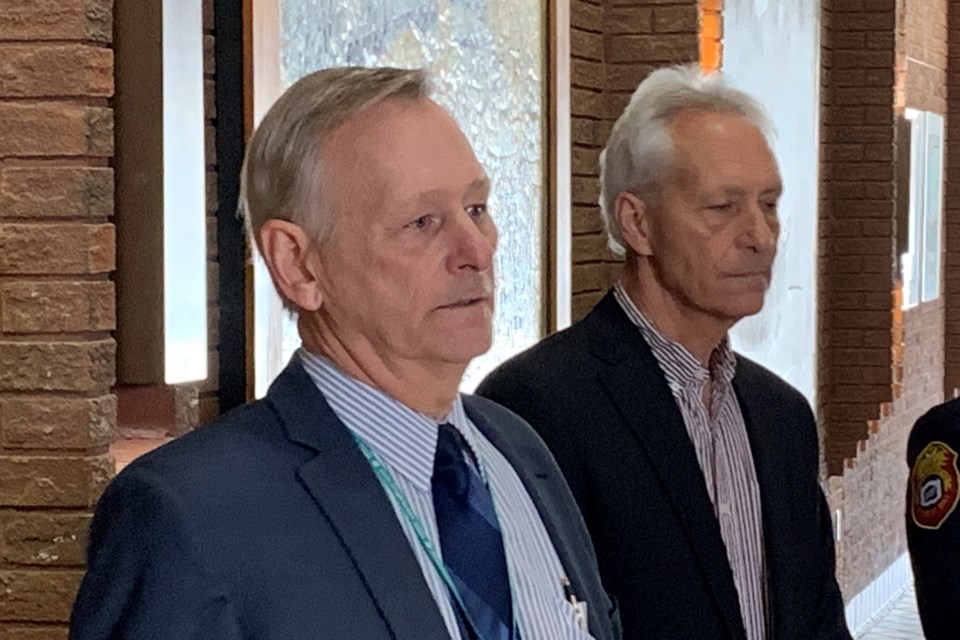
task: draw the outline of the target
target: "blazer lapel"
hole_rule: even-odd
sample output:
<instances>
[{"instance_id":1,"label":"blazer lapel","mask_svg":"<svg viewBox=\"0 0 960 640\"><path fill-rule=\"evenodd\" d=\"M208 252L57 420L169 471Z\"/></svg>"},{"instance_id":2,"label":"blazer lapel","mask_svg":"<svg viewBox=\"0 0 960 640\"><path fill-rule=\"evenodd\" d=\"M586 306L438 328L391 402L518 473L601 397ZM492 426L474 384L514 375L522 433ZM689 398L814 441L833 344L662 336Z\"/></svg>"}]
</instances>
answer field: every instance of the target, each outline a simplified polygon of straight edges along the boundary
<instances>
[{"instance_id":1,"label":"blazer lapel","mask_svg":"<svg viewBox=\"0 0 960 640\"><path fill-rule=\"evenodd\" d=\"M535 455L523 456L508 438L504 437L502 430L489 419L484 412L474 405L469 397L465 397L465 408L470 419L490 442L508 461L522 482L543 522L565 569L576 566L576 562L571 562L575 555L567 547L567 538L550 516L552 510L546 503L540 489L543 484L557 481L549 469L542 467L533 467L528 461L539 457ZM576 582L571 578L572 583L576 586Z\"/></svg>"},{"instance_id":2,"label":"blazer lapel","mask_svg":"<svg viewBox=\"0 0 960 640\"><path fill-rule=\"evenodd\" d=\"M464 404L468 417L497 450L504 456L513 468L527 492L544 526L575 593L583 593L584 580L580 573L582 553L580 549L571 547L572 542L562 529L563 523L558 523L554 517L557 509L550 505L541 489L551 483L562 482L562 478L544 466L532 466L529 461L535 460L544 454L532 451L530 455L523 455L504 434L503 429L488 418L486 414L473 403L471 396L464 396ZM596 626L592 633L602 633L602 626ZM602 636L595 636L600 640Z\"/></svg>"},{"instance_id":3,"label":"blazer lapel","mask_svg":"<svg viewBox=\"0 0 960 640\"><path fill-rule=\"evenodd\" d=\"M605 363L600 368L600 379L612 402L647 456L660 481L661 486L682 524L719 609L723 613L733 637L745 637L738 596L720 530L693 444L688 435L683 418L660 367L645 340L620 307L612 293L608 294L584 321L595 357Z\"/></svg>"},{"instance_id":4,"label":"blazer lapel","mask_svg":"<svg viewBox=\"0 0 960 640\"><path fill-rule=\"evenodd\" d=\"M336 532L375 604L395 638L414 640L426 639L449 640L449 635L439 610L423 576L421 568L397 519L391 502L346 427L337 417L298 361L294 360L275 381L265 399L278 412L289 439L315 451L316 455L300 466L297 473L301 483L313 498L322 514Z\"/></svg>"}]
</instances>

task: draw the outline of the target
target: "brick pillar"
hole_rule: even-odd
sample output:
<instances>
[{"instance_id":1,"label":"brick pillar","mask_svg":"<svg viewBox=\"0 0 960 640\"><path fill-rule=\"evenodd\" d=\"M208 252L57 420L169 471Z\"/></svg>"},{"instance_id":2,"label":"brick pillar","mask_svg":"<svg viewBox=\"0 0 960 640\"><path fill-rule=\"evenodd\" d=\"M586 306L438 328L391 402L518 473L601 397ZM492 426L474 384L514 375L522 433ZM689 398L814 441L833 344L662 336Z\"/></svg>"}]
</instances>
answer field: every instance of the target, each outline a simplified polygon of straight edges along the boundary
<instances>
[{"instance_id":1,"label":"brick pillar","mask_svg":"<svg viewBox=\"0 0 960 640\"><path fill-rule=\"evenodd\" d=\"M609 135L611 123L605 112L604 36L606 27L604 20L605 0L571 0L571 81L572 201L573 205L572 218L572 319L576 321L585 315L602 294L610 277L608 263L614 259L605 249L605 238L597 204L599 196L599 154Z\"/></svg>"},{"instance_id":2,"label":"brick pillar","mask_svg":"<svg viewBox=\"0 0 960 640\"><path fill-rule=\"evenodd\" d=\"M864 3L847 3L843 0L823 0L821 167L819 319L819 406L822 423L827 426L824 441L827 466L831 474L840 473L844 459L854 457L858 441L867 437L868 422L879 419L880 405L891 400L893 383L891 361L893 318L895 206L894 162L896 155L895 110L897 93L894 74L897 43L897 0L872 0L870 10L855 11Z\"/></svg>"},{"instance_id":3,"label":"brick pillar","mask_svg":"<svg viewBox=\"0 0 960 640\"><path fill-rule=\"evenodd\" d=\"M65 624L82 571L89 513L114 468L105 450L114 437L116 405L110 389L114 379L114 288L109 275L114 268L113 175L108 163L113 153L112 111L108 103L113 91L112 17L110 0L60 0L55 3L0 0L0 355L0 638L41 640L66 639Z\"/></svg>"},{"instance_id":4,"label":"brick pillar","mask_svg":"<svg viewBox=\"0 0 960 640\"><path fill-rule=\"evenodd\" d=\"M945 318L945 355L944 392L946 398L952 398L956 389L960 388L960 0L950 0L948 7L947 114L946 129L945 194L944 212L945 254L943 276Z\"/></svg>"},{"instance_id":5,"label":"brick pillar","mask_svg":"<svg viewBox=\"0 0 960 640\"><path fill-rule=\"evenodd\" d=\"M597 203L599 195L599 175L598 156L609 135L613 123L625 107L634 89L653 68L669 64L697 62L700 58L700 0L571 0L572 162L573 291L572 318L578 320L597 302L619 273L620 262L606 250L606 237L601 225ZM719 0L704 0L704 5L719 6Z\"/></svg>"}]
</instances>

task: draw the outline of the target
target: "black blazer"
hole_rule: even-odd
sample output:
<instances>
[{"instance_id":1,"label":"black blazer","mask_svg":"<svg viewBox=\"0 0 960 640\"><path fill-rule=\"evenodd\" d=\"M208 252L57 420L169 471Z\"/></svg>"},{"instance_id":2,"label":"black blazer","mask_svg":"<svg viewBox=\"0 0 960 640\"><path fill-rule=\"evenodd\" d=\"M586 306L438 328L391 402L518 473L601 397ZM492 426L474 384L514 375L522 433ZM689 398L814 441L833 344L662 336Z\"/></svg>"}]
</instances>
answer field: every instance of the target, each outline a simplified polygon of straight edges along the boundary
<instances>
[{"instance_id":1,"label":"black blazer","mask_svg":"<svg viewBox=\"0 0 960 640\"><path fill-rule=\"evenodd\" d=\"M738 598L717 521L691 441L663 373L638 329L631 322L610 292L581 322L547 339L498 368L480 385L478 392L514 410L539 432L554 454L577 499L596 548L604 584L619 601L625 640L652 638L690 640L746 638ZM850 639L836 578L831 517L818 482L819 457L816 424L808 404L801 394L761 366L739 357L734 385L745 420L760 486L770 620L767 626L777 640Z\"/></svg>"},{"instance_id":2,"label":"black blazer","mask_svg":"<svg viewBox=\"0 0 960 640\"><path fill-rule=\"evenodd\" d=\"M445 640L450 636L388 497L350 435L296 360L280 375L263 401L248 405L135 461L111 484L100 501L92 526L87 572L72 612L70 637L75 640L389 640ZM600 584L593 549L573 499L552 457L529 426L510 412L480 397L463 400L470 419L512 464L539 511L575 591L587 602L590 631L597 640L619 639L618 618Z\"/></svg>"}]
</instances>

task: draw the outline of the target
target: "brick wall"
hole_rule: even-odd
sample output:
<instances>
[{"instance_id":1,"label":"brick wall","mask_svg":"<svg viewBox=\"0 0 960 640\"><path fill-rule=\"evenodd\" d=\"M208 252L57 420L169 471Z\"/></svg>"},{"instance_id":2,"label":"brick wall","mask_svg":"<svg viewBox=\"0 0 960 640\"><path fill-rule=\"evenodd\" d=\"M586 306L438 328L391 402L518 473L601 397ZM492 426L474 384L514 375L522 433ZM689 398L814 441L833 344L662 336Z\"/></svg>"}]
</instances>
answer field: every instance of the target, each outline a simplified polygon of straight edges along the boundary
<instances>
[{"instance_id":1,"label":"brick wall","mask_svg":"<svg viewBox=\"0 0 960 640\"><path fill-rule=\"evenodd\" d=\"M609 135L612 123L606 113L605 100L607 83L605 59L605 13L609 0L571 0L571 108L572 223L572 321L578 320L590 310L615 277L616 261L608 251L597 204L599 195L599 154Z\"/></svg>"},{"instance_id":2,"label":"brick wall","mask_svg":"<svg viewBox=\"0 0 960 640\"><path fill-rule=\"evenodd\" d=\"M935 300L900 312L900 295L895 284L893 295L875 292L876 308L880 310L884 296L892 309L890 333L864 328L860 333L864 341L876 331L875 340L886 337L887 359L891 366L891 386L887 393L892 400L876 404L876 417L864 422L852 454L843 454L849 444L843 440L843 450L837 452L838 438L828 443L834 445L833 456L846 455L839 473L828 482L831 507L842 510L842 533L838 548L838 571L842 589L848 599L861 591L906 550L903 516L906 480L905 447L911 426L924 411L942 400L944 383L945 300ZM923 3L897 1L885 4L882 8L895 10L894 53L889 70L864 71L849 78L864 81L872 74L879 83L885 79L895 108L910 107L946 113L947 29L947 0L933 0ZM832 40L826 43L838 46L837 36L868 25L865 15L834 13L831 17ZM850 44L869 45L871 36L879 46L881 39L866 32L863 38L850 36ZM875 210L887 211L887 190L878 183L872 186L882 198L883 206ZM824 114L843 112L843 106L827 103ZM839 359L858 352L834 349L831 354ZM833 330L828 338L848 339L847 333ZM828 286L837 284L830 276L843 272L836 270L825 275ZM862 155L849 155L858 162L866 163L866 146ZM896 168L896 152L885 160L887 165ZM825 163L830 162L831 145L826 144ZM833 302L847 298L834 289ZM892 264L892 254L883 257L883 265ZM827 428L830 434L839 423L829 422ZM830 81L838 81L835 63ZM877 3L861 2L865 10ZM887 229L887 219L876 221ZM836 258L826 264L837 268ZM838 363L827 375L843 367ZM868 221L859 220L861 231ZM883 38L885 52L889 42ZM829 195L836 197L835 186ZM841 419L838 426L847 428Z\"/></svg>"},{"instance_id":3,"label":"brick wall","mask_svg":"<svg viewBox=\"0 0 960 640\"><path fill-rule=\"evenodd\" d=\"M818 395L827 470L832 474L841 473L844 459L855 455L857 442L867 436L867 423L879 417L879 404L890 401L892 384L891 351L895 192L893 159L895 155L894 79L896 0L823 0L821 155L819 297L820 364L818 374Z\"/></svg>"},{"instance_id":4,"label":"brick wall","mask_svg":"<svg viewBox=\"0 0 960 640\"><path fill-rule=\"evenodd\" d=\"M829 478L830 507L842 510L842 528L838 551L838 577L847 600L859 593L906 551L904 523L904 500L908 471L905 461L906 441L911 427L919 416L942 399L943 329L943 306L938 301L908 310L904 315L903 393L893 402L880 405L880 419L867 423L868 435L858 442L856 455L846 460L843 474Z\"/></svg>"},{"instance_id":5,"label":"brick wall","mask_svg":"<svg viewBox=\"0 0 960 640\"><path fill-rule=\"evenodd\" d=\"M699 61L700 39L700 3L696 0L571 0L572 164L573 291L572 316L574 321L585 315L616 280L620 263L606 248L606 236L602 229L597 203L599 195L598 156L609 135L613 123L625 107L633 90L652 69L665 64ZM717 9L718 0L710 0L704 3Z\"/></svg>"},{"instance_id":6,"label":"brick wall","mask_svg":"<svg viewBox=\"0 0 960 640\"><path fill-rule=\"evenodd\" d=\"M114 377L114 288L109 276L114 267L113 176L110 161L113 151L111 96L113 91L112 17L110 0L61 0L55 3L18 0L0 0L0 638L42 640L66 638L64 624L81 574L89 510L112 473L112 462L104 452L115 430L116 402L110 391Z\"/></svg>"}]
</instances>

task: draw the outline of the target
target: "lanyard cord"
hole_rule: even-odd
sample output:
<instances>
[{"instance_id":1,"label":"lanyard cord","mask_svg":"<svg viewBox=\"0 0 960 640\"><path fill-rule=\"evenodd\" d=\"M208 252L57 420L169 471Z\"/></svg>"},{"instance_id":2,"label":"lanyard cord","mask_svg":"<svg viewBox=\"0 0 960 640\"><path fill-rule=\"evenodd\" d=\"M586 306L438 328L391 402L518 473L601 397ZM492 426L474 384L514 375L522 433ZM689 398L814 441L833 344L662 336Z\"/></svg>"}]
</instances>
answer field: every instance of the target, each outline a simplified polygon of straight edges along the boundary
<instances>
[{"instance_id":1,"label":"lanyard cord","mask_svg":"<svg viewBox=\"0 0 960 640\"><path fill-rule=\"evenodd\" d=\"M376 454L364 440L354 433L353 436L360 450L368 462L380 482L411 527L419 543L447 588L450 595L476 634L480 636L477 625L473 621L466 607L449 571L426 532L424 525L414 512L408 500L397 484L389 470L385 467ZM514 608L511 638L520 638L512 586L511 583L511 602Z\"/></svg>"}]
</instances>

